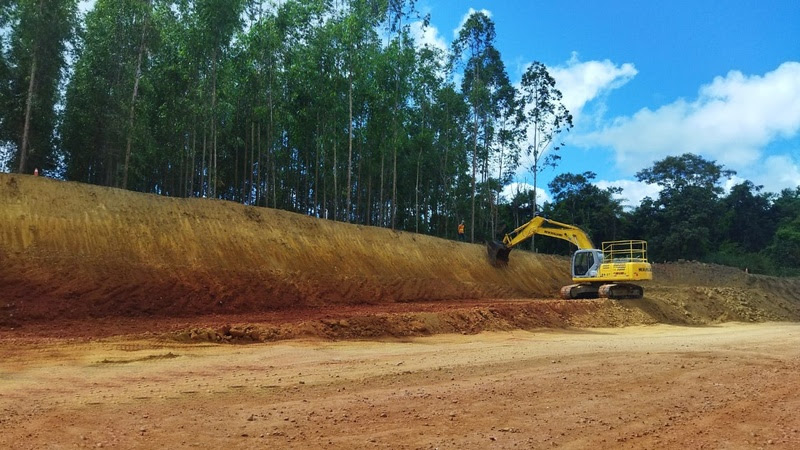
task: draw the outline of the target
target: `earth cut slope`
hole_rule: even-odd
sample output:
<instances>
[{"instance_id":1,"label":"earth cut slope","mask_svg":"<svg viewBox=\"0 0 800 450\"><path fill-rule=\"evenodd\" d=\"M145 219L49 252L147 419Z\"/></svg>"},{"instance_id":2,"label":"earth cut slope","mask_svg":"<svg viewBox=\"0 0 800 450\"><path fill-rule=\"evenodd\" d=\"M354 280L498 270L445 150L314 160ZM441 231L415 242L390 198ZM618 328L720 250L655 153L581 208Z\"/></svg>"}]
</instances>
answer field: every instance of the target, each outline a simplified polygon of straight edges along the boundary
<instances>
[{"instance_id":1,"label":"earth cut slope","mask_svg":"<svg viewBox=\"0 0 800 450\"><path fill-rule=\"evenodd\" d=\"M218 340L240 336L258 340L312 336L350 338L553 327L602 327L660 323L700 325L724 322L800 321L800 280L752 275L736 269L698 263L654 264L654 281L645 285L645 298L633 301L564 301L555 298L560 286L569 283L567 258L513 251L510 265L500 270L488 264L485 247L405 232L331 221L283 211L209 199L179 199L25 175L0 174L0 332L40 323L41 331L53 328L46 324L92 320L92 331L113 320L107 334L121 333L122 319L139 324L127 331L185 329L184 334Z\"/></svg>"},{"instance_id":2,"label":"earth cut slope","mask_svg":"<svg viewBox=\"0 0 800 450\"><path fill-rule=\"evenodd\" d=\"M31 176L0 174L0 280L6 311L13 310L18 320L59 317L126 315L191 315L275 310L292 307L471 299L535 297L548 296L567 280L564 259L516 252L513 265L501 271L488 265L484 247L376 227L360 226L320 219L284 211L206 199L178 199Z\"/></svg>"}]
</instances>

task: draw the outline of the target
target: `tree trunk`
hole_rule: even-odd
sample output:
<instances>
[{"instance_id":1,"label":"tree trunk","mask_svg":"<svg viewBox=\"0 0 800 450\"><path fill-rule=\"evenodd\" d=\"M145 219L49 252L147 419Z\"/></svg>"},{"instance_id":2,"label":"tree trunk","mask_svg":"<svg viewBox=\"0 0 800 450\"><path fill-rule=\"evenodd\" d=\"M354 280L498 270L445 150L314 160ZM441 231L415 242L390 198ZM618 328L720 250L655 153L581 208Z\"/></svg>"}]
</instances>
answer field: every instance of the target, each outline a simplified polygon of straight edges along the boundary
<instances>
[{"instance_id":1,"label":"tree trunk","mask_svg":"<svg viewBox=\"0 0 800 450\"><path fill-rule=\"evenodd\" d=\"M189 168L191 174L189 184L189 195L187 196L194 197L194 187L196 175L195 173L196 169L196 154L197 136L196 125L193 125L192 130L192 139L191 162Z\"/></svg>"},{"instance_id":2,"label":"tree trunk","mask_svg":"<svg viewBox=\"0 0 800 450\"><path fill-rule=\"evenodd\" d=\"M363 222L358 212L361 205L362 195L363 190L362 187L362 169L364 165L364 158L360 159L356 169L357 171L354 184L357 188L356 195L355 204L354 221L358 223ZM358 145L357 150L361 156L363 152L361 144L361 139L355 143ZM363 122L361 126L362 130L364 127Z\"/></svg>"},{"instance_id":3,"label":"tree trunk","mask_svg":"<svg viewBox=\"0 0 800 450\"><path fill-rule=\"evenodd\" d=\"M366 206L366 210L365 225L369 226L372 225L372 220L371 216L372 212L371 195L372 194L371 189L372 178L371 169L371 162L368 171L369 174L367 179Z\"/></svg>"},{"instance_id":4,"label":"tree trunk","mask_svg":"<svg viewBox=\"0 0 800 450\"><path fill-rule=\"evenodd\" d=\"M318 191L319 183L319 175L321 168L321 142L320 119L319 111L317 111L316 118L316 127L315 144L316 162L314 172L314 192L313 196L314 210L316 216L321 217Z\"/></svg>"},{"instance_id":5,"label":"tree trunk","mask_svg":"<svg viewBox=\"0 0 800 450\"><path fill-rule=\"evenodd\" d=\"M380 181L380 191L379 200L380 204L379 209L379 226L385 226L385 213L384 188L385 182L384 178L385 166L385 151L381 150L381 158Z\"/></svg>"},{"instance_id":6,"label":"tree trunk","mask_svg":"<svg viewBox=\"0 0 800 450\"><path fill-rule=\"evenodd\" d=\"M417 168L416 172L415 193L415 232L419 234L419 193L420 175L420 171L422 151L422 147L421 145L418 154Z\"/></svg>"},{"instance_id":7,"label":"tree trunk","mask_svg":"<svg viewBox=\"0 0 800 450\"><path fill-rule=\"evenodd\" d=\"M250 200L252 196L254 183L254 172L257 166L255 159L255 122L251 120L251 130L250 163L250 170L248 175L249 181L249 189L247 193L247 197L250 204L254 204Z\"/></svg>"},{"instance_id":8,"label":"tree trunk","mask_svg":"<svg viewBox=\"0 0 800 450\"><path fill-rule=\"evenodd\" d=\"M263 158L261 138L261 121L258 121L257 130L258 161L256 172L256 190L255 199L256 205L260 206L261 202L262 194L262 172Z\"/></svg>"},{"instance_id":9,"label":"tree trunk","mask_svg":"<svg viewBox=\"0 0 800 450\"><path fill-rule=\"evenodd\" d=\"M446 115L444 123L448 126L444 134L444 159L442 167L442 182L448 192L446 194L452 194L451 190L454 189L447 171L448 169L448 161L450 141L450 132L449 128L450 122L450 114L449 107L446 107L445 113ZM450 230L449 222L450 216L447 204L449 198L454 200L455 195L445 195L441 203L443 204L442 208L445 216L444 222L444 235L445 237L449 236ZM451 210L455 212L455 207Z\"/></svg>"},{"instance_id":10,"label":"tree trunk","mask_svg":"<svg viewBox=\"0 0 800 450\"><path fill-rule=\"evenodd\" d=\"M201 182L199 188L200 193L200 197L207 197L207 183L206 179L207 175L206 164L207 140L207 125L208 124L204 123L203 128L203 144L201 169L200 178Z\"/></svg>"},{"instance_id":11,"label":"tree trunk","mask_svg":"<svg viewBox=\"0 0 800 450\"><path fill-rule=\"evenodd\" d=\"M269 116L267 156L267 182L265 183L267 187L266 203L268 204L270 190L273 197L273 208L277 207L276 181L275 158L272 151L274 143L273 137L274 129L274 108L272 87L270 83L269 98ZM269 182L272 181L272 190L269 189Z\"/></svg>"},{"instance_id":12,"label":"tree trunk","mask_svg":"<svg viewBox=\"0 0 800 450\"><path fill-rule=\"evenodd\" d=\"M472 167L472 181L471 218L470 242L474 243L475 218L476 188L477 162L477 150L480 110L480 100L478 104L474 105L475 112L474 131ZM476 86L480 86L480 75L479 64L475 64L474 73L475 74Z\"/></svg>"},{"instance_id":13,"label":"tree trunk","mask_svg":"<svg viewBox=\"0 0 800 450\"><path fill-rule=\"evenodd\" d=\"M217 87L216 83L217 79L217 51L216 47L212 53L212 88L211 111L211 124L212 146L212 151L210 157L211 160L209 166L214 169L211 170L209 176L210 184L209 188L211 197L216 197L217 175L217 153L218 149L217 144L216 110L217 92Z\"/></svg>"},{"instance_id":14,"label":"tree trunk","mask_svg":"<svg viewBox=\"0 0 800 450\"><path fill-rule=\"evenodd\" d=\"M352 101L353 87L352 72L348 74L349 80L349 115L348 128L348 161L347 184L346 209L345 216L345 222L350 222L351 206L351 200L352 186L351 182L352 166L352 150L353 132L352 128L353 118L353 99Z\"/></svg>"},{"instance_id":15,"label":"tree trunk","mask_svg":"<svg viewBox=\"0 0 800 450\"><path fill-rule=\"evenodd\" d=\"M337 158L337 143L334 139L333 152L333 210L333 221L337 220L338 204L338 184L337 167L338 163Z\"/></svg>"},{"instance_id":16,"label":"tree trunk","mask_svg":"<svg viewBox=\"0 0 800 450\"><path fill-rule=\"evenodd\" d=\"M499 204L502 187L502 177L503 167L504 149L505 141L501 134L499 159L498 180L498 187L495 205ZM490 239L494 239L497 235L498 208L496 206L493 210L492 226ZM501 132L505 130L507 124L504 116Z\"/></svg>"},{"instance_id":17,"label":"tree trunk","mask_svg":"<svg viewBox=\"0 0 800 450\"><path fill-rule=\"evenodd\" d=\"M397 137L398 133L397 130L397 126L395 126L394 135L393 163L393 178L392 197L390 213L391 215L391 229L394 230L396 225L397 199L397 148L398 146L397 141L398 141Z\"/></svg>"},{"instance_id":18,"label":"tree trunk","mask_svg":"<svg viewBox=\"0 0 800 450\"><path fill-rule=\"evenodd\" d=\"M141 76L141 67L143 55L145 48L147 24L149 15L145 15L144 21L142 29L142 33L137 60L134 83L129 113L128 132L124 165L123 172L123 177L122 188L127 189L128 174L132 143L135 114L135 104L138 92L139 83ZM147 1L147 7L151 3Z\"/></svg>"},{"instance_id":19,"label":"tree trunk","mask_svg":"<svg viewBox=\"0 0 800 450\"><path fill-rule=\"evenodd\" d=\"M26 162L27 158L31 118L31 114L35 84L35 79L37 64L37 58L35 50L32 59L29 83L26 101L24 124L20 152L19 173L25 173L26 169Z\"/></svg>"},{"instance_id":20,"label":"tree trunk","mask_svg":"<svg viewBox=\"0 0 800 450\"><path fill-rule=\"evenodd\" d=\"M477 160L478 123L478 113L476 108L474 126L474 133L472 161L472 176L471 183L472 187L471 210L471 219L470 242L474 243L475 215L476 193Z\"/></svg>"}]
</instances>

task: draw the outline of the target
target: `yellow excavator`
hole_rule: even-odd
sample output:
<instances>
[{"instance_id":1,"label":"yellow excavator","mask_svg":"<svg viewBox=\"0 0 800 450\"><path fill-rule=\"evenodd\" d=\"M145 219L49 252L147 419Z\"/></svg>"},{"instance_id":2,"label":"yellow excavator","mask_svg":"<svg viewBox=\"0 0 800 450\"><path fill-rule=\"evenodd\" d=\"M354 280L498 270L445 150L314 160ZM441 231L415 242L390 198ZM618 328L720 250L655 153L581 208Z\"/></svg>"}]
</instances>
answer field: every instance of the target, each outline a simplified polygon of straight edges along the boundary
<instances>
[{"instance_id":1,"label":"yellow excavator","mask_svg":"<svg viewBox=\"0 0 800 450\"><path fill-rule=\"evenodd\" d=\"M642 298L644 291L642 287L633 283L652 279L652 268L647 259L647 242L642 240L627 240L603 242L601 249L595 248L587 234L578 227L548 219L540 216L535 216L532 220L504 236L502 241L493 241L487 244L490 261L497 267L507 266L511 250L536 234L567 240L579 248L572 256L571 273L574 284L562 287L560 293L563 299L591 298L634 299Z\"/></svg>"}]
</instances>

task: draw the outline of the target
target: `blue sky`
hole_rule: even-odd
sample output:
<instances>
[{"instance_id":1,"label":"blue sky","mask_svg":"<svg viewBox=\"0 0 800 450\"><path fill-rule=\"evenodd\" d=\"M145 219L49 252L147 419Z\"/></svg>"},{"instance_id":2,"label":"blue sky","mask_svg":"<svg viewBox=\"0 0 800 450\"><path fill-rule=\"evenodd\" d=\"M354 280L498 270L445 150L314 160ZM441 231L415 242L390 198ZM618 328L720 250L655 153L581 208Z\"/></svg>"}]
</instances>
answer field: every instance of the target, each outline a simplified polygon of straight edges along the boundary
<instances>
[{"instance_id":1,"label":"blue sky","mask_svg":"<svg viewBox=\"0 0 800 450\"><path fill-rule=\"evenodd\" d=\"M582 1L570 2L419 0L416 7L431 16L431 28L418 38L434 45L448 46L471 9L487 12L496 25L497 45L513 83L517 83L528 64L538 60L547 65L576 121L559 156L563 157L557 169L546 171L538 184L546 190L546 184L558 173L595 171L599 187L622 186L627 203L635 205L646 195L657 196L656 188L636 182L634 173L668 156L692 152L738 172L729 185L749 179L769 192L800 186L800 4L796 0L680 1L658 2L636 1ZM517 182L531 182L533 177L522 169L517 175Z\"/></svg>"}]
</instances>

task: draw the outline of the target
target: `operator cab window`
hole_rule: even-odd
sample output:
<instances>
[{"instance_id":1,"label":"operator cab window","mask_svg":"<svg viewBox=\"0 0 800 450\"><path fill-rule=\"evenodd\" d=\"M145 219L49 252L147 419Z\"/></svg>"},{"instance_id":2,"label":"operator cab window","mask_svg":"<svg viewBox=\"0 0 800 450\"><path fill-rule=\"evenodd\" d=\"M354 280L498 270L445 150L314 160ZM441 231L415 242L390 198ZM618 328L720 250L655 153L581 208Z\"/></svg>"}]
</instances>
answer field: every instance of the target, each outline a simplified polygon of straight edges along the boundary
<instances>
[{"instance_id":1,"label":"operator cab window","mask_svg":"<svg viewBox=\"0 0 800 450\"><path fill-rule=\"evenodd\" d=\"M580 252L575 255L574 259L573 276L586 276L588 271L594 264L594 257L592 252L588 251L586 252Z\"/></svg>"}]
</instances>

